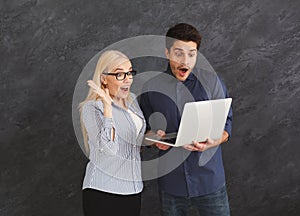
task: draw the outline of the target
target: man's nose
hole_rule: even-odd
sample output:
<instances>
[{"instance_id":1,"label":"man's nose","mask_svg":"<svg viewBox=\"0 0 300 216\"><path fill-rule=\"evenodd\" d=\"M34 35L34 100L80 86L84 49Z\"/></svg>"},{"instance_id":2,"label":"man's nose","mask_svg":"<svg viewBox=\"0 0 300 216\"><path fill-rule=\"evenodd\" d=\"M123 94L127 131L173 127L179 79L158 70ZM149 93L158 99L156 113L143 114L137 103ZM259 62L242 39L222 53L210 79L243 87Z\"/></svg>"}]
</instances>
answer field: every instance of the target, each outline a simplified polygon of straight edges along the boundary
<instances>
[{"instance_id":1,"label":"man's nose","mask_svg":"<svg viewBox=\"0 0 300 216\"><path fill-rule=\"evenodd\" d=\"M183 54L185 55L182 55L181 62L179 62L183 65L187 65L187 67L189 63L187 54Z\"/></svg>"}]
</instances>

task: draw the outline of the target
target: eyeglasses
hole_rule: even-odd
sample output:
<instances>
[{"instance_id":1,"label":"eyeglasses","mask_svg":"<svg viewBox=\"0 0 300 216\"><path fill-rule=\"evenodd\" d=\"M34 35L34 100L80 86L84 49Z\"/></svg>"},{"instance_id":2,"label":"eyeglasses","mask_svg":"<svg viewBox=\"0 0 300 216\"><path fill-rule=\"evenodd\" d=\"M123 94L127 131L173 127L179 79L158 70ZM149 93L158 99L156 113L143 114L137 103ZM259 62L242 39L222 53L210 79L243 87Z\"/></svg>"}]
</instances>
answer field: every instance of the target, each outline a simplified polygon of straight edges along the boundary
<instances>
[{"instance_id":1,"label":"eyeglasses","mask_svg":"<svg viewBox=\"0 0 300 216\"><path fill-rule=\"evenodd\" d=\"M125 79L127 75L130 78L128 79L133 79L133 76L135 76L137 72L138 71L133 70L131 71L125 72L111 73L107 73L103 72L102 74L108 75L112 75L116 77L117 80L121 81Z\"/></svg>"}]
</instances>

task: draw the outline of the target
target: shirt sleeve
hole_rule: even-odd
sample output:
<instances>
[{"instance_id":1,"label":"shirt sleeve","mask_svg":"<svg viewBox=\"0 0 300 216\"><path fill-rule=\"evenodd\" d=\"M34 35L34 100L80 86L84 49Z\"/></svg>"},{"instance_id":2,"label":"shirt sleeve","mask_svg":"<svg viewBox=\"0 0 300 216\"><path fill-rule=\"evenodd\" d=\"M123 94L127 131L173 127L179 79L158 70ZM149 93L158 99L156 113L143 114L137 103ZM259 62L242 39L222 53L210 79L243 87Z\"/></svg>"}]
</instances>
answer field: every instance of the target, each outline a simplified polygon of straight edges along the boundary
<instances>
[{"instance_id":1,"label":"shirt sleeve","mask_svg":"<svg viewBox=\"0 0 300 216\"><path fill-rule=\"evenodd\" d=\"M209 99L215 99L228 98L229 96L227 89L224 83L218 76L215 72L207 71L203 70L199 73L197 73L198 78L205 89ZM227 117L224 130L228 132L230 138L231 134L232 122L233 117L232 106L231 106Z\"/></svg>"},{"instance_id":2,"label":"shirt sleeve","mask_svg":"<svg viewBox=\"0 0 300 216\"><path fill-rule=\"evenodd\" d=\"M232 123L233 117L232 106L230 106L230 108L226 121L224 130L228 132L227 133L229 134L228 140L230 138L232 129ZM221 84L225 95L225 98L229 98L229 94L225 85L223 81L220 79Z\"/></svg>"},{"instance_id":3,"label":"shirt sleeve","mask_svg":"<svg viewBox=\"0 0 300 216\"><path fill-rule=\"evenodd\" d=\"M112 129L115 128L113 118L104 117L103 112L103 107L100 103L102 102L90 101L83 106L82 113L83 122L87 132L88 136L88 142L90 146L90 149L95 149L105 153L115 155L118 150L118 146L112 139Z\"/></svg>"},{"instance_id":4,"label":"shirt sleeve","mask_svg":"<svg viewBox=\"0 0 300 216\"><path fill-rule=\"evenodd\" d=\"M149 103L149 98L148 93L147 91L143 91L144 93L139 97L139 101L140 107L144 115L146 122L146 131L152 130L151 129L148 119L149 120L150 115L152 114L152 109L150 101Z\"/></svg>"}]
</instances>

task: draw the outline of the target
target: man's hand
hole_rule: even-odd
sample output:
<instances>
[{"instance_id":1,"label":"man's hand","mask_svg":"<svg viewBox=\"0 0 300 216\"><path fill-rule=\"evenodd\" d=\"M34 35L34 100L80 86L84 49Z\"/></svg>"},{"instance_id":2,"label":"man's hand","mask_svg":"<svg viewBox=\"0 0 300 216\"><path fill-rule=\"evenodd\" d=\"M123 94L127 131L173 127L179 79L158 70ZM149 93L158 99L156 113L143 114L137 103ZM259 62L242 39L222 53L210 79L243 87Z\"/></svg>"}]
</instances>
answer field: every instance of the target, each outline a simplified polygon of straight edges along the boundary
<instances>
[{"instance_id":1,"label":"man's hand","mask_svg":"<svg viewBox=\"0 0 300 216\"><path fill-rule=\"evenodd\" d=\"M167 145L157 142L155 142L154 145L161 150L166 150L170 148L170 147L171 146ZM156 134L157 135L161 137L165 136L166 132L165 134L165 131L161 130L158 130Z\"/></svg>"},{"instance_id":2,"label":"man's hand","mask_svg":"<svg viewBox=\"0 0 300 216\"><path fill-rule=\"evenodd\" d=\"M215 147L228 140L229 134L228 135L227 131L224 131L221 138L218 140L214 140L210 138L206 138L208 139L204 142L199 142L193 141L193 144L189 144L182 146L187 150L192 151L196 151L203 152L210 148Z\"/></svg>"},{"instance_id":3,"label":"man's hand","mask_svg":"<svg viewBox=\"0 0 300 216\"><path fill-rule=\"evenodd\" d=\"M204 142L197 142L193 141L193 144L196 149L196 151L203 152L210 148L215 147L221 144L221 139L217 140L212 140L214 139L206 138L208 139Z\"/></svg>"},{"instance_id":4,"label":"man's hand","mask_svg":"<svg viewBox=\"0 0 300 216\"><path fill-rule=\"evenodd\" d=\"M145 140L143 141L147 144L146 145L150 146L154 145L161 150L167 150L170 146L157 142L149 141ZM149 136L154 136L158 137L156 138L165 136L165 131L161 130L158 130L157 133L155 133L152 131L146 131L148 132L144 135Z\"/></svg>"}]
</instances>

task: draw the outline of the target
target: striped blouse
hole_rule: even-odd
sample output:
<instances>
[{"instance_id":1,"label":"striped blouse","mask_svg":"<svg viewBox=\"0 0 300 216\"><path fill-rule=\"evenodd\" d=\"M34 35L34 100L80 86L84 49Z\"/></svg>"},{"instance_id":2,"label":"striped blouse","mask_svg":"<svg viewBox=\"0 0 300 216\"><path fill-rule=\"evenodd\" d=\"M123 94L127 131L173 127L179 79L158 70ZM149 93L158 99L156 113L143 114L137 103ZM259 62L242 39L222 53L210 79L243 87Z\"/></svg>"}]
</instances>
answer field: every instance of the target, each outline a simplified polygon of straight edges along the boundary
<instances>
[{"instance_id":1,"label":"striped blouse","mask_svg":"<svg viewBox=\"0 0 300 216\"><path fill-rule=\"evenodd\" d=\"M90 148L89 163L87 164L86 171L83 183L83 189L90 188L116 194L135 194L141 192L143 188L143 184L141 174L141 167L140 148L142 143L145 130L145 120L143 115L135 98L135 95L131 93L131 97L133 100L131 103L127 102L128 109L142 120L142 126L137 134L137 127L129 112L112 103L112 110L113 118L108 118L103 116L103 105L101 101L89 101L84 104L82 111L82 116L83 122L87 131L89 148ZM112 141L112 128L114 128L114 138Z\"/></svg>"}]
</instances>

